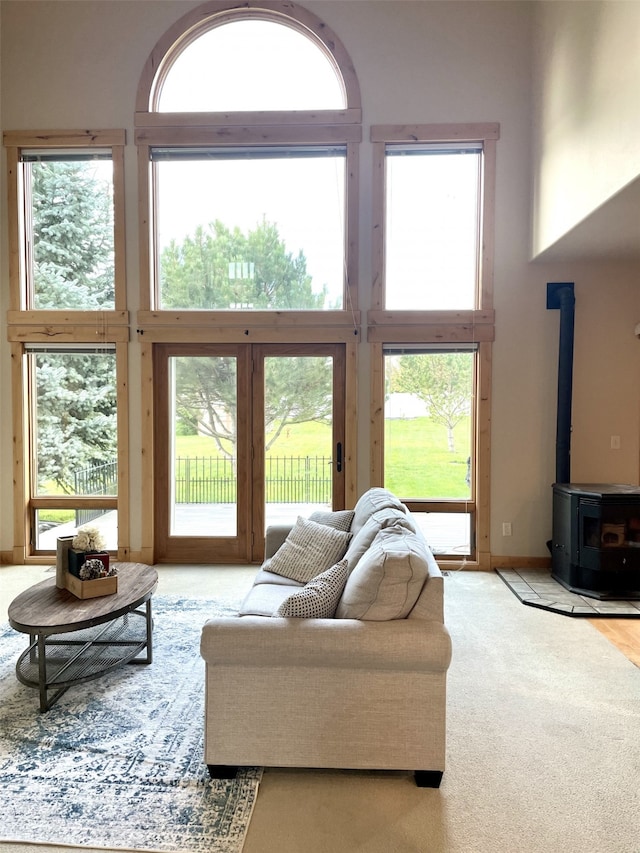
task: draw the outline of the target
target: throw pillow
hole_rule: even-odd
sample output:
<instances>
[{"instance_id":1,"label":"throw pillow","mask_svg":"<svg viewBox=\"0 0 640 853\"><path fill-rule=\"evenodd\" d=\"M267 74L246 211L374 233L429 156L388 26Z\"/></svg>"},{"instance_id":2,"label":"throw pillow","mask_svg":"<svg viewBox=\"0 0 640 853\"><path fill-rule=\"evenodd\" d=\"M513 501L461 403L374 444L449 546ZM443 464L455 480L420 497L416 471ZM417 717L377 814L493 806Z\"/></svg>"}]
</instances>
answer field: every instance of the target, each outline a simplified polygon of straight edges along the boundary
<instances>
[{"instance_id":1,"label":"throw pillow","mask_svg":"<svg viewBox=\"0 0 640 853\"><path fill-rule=\"evenodd\" d=\"M350 534L299 516L296 523L283 544L271 558L268 568L270 572L305 583L331 567L343 557L349 541Z\"/></svg>"},{"instance_id":2,"label":"throw pillow","mask_svg":"<svg viewBox=\"0 0 640 853\"><path fill-rule=\"evenodd\" d=\"M340 511L317 511L312 513L309 517L309 519L318 523L326 525L349 533L352 520L354 516L354 511L350 510L342 510Z\"/></svg>"},{"instance_id":3,"label":"throw pillow","mask_svg":"<svg viewBox=\"0 0 640 853\"><path fill-rule=\"evenodd\" d=\"M348 564L346 560L342 560L306 584L304 588L292 594L286 599L282 603L273 615L277 617L320 618L333 618L349 574Z\"/></svg>"},{"instance_id":4,"label":"throw pillow","mask_svg":"<svg viewBox=\"0 0 640 853\"><path fill-rule=\"evenodd\" d=\"M337 618L346 618L377 621L406 618L416 602L428 576L428 560L425 543L414 533L401 524L397 523L379 531L372 543L350 574L336 612Z\"/></svg>"}]
</instances>

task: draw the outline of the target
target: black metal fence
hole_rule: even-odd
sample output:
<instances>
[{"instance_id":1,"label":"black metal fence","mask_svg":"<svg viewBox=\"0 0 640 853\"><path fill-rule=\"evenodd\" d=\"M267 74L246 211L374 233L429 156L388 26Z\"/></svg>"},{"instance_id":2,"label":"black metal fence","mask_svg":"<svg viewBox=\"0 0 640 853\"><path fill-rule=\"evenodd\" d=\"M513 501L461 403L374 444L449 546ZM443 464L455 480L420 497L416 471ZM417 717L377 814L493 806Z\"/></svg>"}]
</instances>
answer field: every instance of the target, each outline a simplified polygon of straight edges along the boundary
<instances>
[{"instance_id":1,"label":"black metal fence","mask_svg":"<svg viewBox=\"0 0 640 853\"><path fill-rule=\"evenodd\" d=\"M330 503L332 492L332 458L323 456L292 456L288 457L266 457L265 465L266 502L271 503ZM236 459L217 457L177 457L175 463L175 502L188 504L199 503L233 503L237 498Z\"/></svg>"},{"instance_id":2,"label":"black metal fence","mask_svg":"<svg viewBox=\"0 0 640 853\"><path fill-rule=\"evenodd\" d=\"M117 461L82 469L73 472L75 495L117 495L118 491L117 474ZM81 526L87 524L105 514L108 510L96 508L75 510L76 526Z\"/></svg>"},{"instance_id":3,"label":"black metal fence","mask_svg":"<svg viewBox=\"0 0 640 853\"><path fill-rule=\"evenodd\" d=\"M285 457L266 457L265 462L266 503L331 503L332 489L332 458L323 456L289 456ZM216 456L190 456L175 458L175 502L184 504L235 503L237 494L236 459ZM117 462L74 471L75 493L79 495L117 495ZM76 524L85 524L104 514L105 510L98 509L76 510Z\"/></svg>"}]
</instances>

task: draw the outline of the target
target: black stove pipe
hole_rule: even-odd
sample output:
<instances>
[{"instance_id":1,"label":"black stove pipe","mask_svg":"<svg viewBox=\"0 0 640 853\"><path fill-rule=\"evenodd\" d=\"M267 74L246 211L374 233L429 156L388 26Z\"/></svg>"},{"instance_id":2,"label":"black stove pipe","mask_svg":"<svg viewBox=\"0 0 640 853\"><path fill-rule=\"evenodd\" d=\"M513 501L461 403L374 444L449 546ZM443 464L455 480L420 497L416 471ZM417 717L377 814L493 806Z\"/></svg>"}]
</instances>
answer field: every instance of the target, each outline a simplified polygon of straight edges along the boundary
<instances>
[{"instance_id":1,"label":"black stove pipe","mask_svg":"<svg viewBox=\"0 0 640 853\"><path fill-rule=\"evenodd\" d=\"M571 483L570 451L571 447L572 376L573 372L574 324L575 303L574 283L547 283L547 309L560 309L560 325L558 371L556 454L556 483Z\"/></svg>"}]
</instances>

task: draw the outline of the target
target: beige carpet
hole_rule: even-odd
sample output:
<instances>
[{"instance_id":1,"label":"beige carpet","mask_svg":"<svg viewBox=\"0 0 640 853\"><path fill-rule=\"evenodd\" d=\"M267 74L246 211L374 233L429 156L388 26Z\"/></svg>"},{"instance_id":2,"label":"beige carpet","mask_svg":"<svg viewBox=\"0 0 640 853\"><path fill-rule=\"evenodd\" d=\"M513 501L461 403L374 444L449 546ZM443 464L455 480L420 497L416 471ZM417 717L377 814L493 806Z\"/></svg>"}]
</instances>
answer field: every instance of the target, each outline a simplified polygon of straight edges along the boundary
<instances>
[{"instance_id":1,"label":"beige carpet","mask_svg":"<svg viewBox=\"0 0 640 853\"><path fill-rule=\"evenodd\" d=\"M495 574L462 572L449 575L445 580L447 619L454 643L454 658L449 677L448 764L440 790L417 789L408 774L270 770L264 775L243 853L500 853L638 853L640 849L640 671L587 622L523 606ZM1 845L0 853L33 853L34 847Z\"/></svg>"}]
</instances>

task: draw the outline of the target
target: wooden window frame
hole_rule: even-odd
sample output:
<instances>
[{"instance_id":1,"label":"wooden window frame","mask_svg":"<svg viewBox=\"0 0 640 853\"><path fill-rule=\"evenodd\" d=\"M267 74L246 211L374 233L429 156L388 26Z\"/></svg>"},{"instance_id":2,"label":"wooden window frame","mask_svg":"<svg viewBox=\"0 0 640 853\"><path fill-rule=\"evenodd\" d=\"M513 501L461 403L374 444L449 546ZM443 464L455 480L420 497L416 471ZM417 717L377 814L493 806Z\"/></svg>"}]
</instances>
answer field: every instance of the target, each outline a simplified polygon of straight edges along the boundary
<instances>
[{"instance_id":1,"label":"wooden window frame","mask_svg":"<svg viewBox=\"0 0 640 853\"><path fill-rule=\"evenodd\" d=\"M118 559L127 560L130 552L128 345L130 335L126 283L124 165L125 129L83 130L7 131L2 136L7 155L9 243L9 308L7 312L7 334L11 347L14 488L13 497L14 514L12 560L16 564L51 562L51 552L35 553L31 532L36 510L49 507L114 508L118 510ZM22 209L21 156L25 149L89 149L93 147L111 150L113 164L114 244L114 309L96 311L37 309L26 308L25 280L26 246ZM25 360L25 343L60 343L60 345L86 343L96 347L106 344L115 344L117 396L118 468L118 495L104 497L78 496L35 496L31 494L32 451L29 424L30 389Z\"/></svg>"},{"instance_id":2,"label":"wooden window frame","mask_svg":"<svg viewBox=\"0 0 640 853\"><path fill-rule=\"evenodd\" d=\"M492 343L495 337L495 316L493 308L493 289L496 145L501 128L495 123L475 124L401 125L372 126L370 136L373 147L373 189L372 270L371 308L367 313L367 339L370 344L371 370L371 443L370 462L372 485L383 486L384 479L384 346L388 344L473 343L478 345L475 382L476 394L473 434L474 460L472 499L461 501L416 500L408 502L409 508L416 511L452 512L472 513L474 517L472 532L472 553L469 559L438 557L439 561L450 565L484 569L490 569L490 444ZM385 309L385 202L386 144L480 142L483 147L481 186L481 234L477 309L464 311L393 311Z\"/></svg>"}]
</instances>

